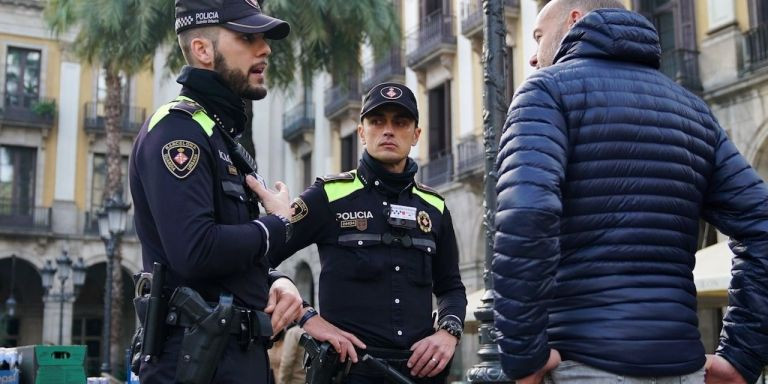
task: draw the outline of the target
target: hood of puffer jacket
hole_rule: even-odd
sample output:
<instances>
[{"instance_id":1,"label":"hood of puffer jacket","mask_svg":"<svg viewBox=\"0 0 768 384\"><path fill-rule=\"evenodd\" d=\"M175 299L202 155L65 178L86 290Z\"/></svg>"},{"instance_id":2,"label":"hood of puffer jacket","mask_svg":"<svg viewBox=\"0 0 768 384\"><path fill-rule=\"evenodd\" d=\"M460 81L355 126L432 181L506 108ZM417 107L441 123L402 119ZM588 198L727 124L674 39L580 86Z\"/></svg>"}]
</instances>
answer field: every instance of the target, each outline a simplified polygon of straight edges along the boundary
<instances>
[{"instance_id":1,"label":"hood of puffer jacket","mask_svg":"<svg viewBox=\"0 0 768 384\"><path fill-rule=\"evenodd\" d=\"M658 35L652 23L645 17L635 12L618 9L598 9L587 14L575 24L563 39L554 60L554 64L562 63L571 60L581 58L591 58L631 62L648 66L658 69L660 65L661 51Z\"/></svg>"}]
</instances>

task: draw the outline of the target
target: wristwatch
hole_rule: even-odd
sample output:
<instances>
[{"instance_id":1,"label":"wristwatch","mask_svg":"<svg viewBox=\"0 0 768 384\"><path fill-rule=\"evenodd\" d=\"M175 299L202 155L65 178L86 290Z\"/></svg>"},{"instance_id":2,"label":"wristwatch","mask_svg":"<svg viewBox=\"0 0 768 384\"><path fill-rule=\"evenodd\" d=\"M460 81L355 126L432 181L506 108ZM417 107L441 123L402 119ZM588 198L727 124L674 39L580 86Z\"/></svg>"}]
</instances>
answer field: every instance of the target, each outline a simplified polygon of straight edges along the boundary
<instances>
[{"instance_id":1,"label":"wristwatch","mask_svg":"<svg viewBox=\"0 0 768 384\"><path fill-rule=\"evenodd\" d=\"M444 317L440 322L438 326L438 330L442 329L446 331L453 336L460 340L463 334L463 325L458 320L455 316L450 315Z\"/></svg>"},{"instance_id":2,"label":"wristwatch","mask_svg":"<svg viewBox=\"0 0 768 384\"><path fill-rule=\"evenodd\" d=\"M285 227L285 239L286 243L291 237L293 232L293 224L285 217L279 214L273 214L277 217L282 221Z\"/></svg>"}]
</instances>

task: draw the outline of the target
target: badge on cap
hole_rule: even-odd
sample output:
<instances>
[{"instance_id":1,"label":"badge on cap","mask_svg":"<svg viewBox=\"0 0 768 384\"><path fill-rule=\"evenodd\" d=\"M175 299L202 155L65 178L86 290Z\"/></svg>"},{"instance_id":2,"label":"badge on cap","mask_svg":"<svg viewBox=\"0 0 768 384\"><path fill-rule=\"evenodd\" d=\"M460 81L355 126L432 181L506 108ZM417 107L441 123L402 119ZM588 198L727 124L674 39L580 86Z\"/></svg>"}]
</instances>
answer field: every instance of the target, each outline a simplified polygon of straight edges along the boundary
<instances>
[{"instance_id":1,"label":"badge on cap","mask_svg":"<svg viewBox=\"0 0 768 384\"><path fill-rule=\"evenodd\" d=\"M175 140L166 144L162 149L162 155L163 161L168 170L176 177L180 179L186 178L196 167L199 161L200 151L198 146L193 142L185 140Z\"/></svg>"},{"instance_id":2,"label":"badge on cap","mask_svg":"<svg viewBox=\"0 0 768 384\"><path fill-rule=\"evenodd\" d=\"M403 94L403 92L400 88L393 86L388 86L390 87L385 87L381 89L380 94L385 98L391 100L399 99Z\"/></svg>"},{"instance_id":3,"label":"badge on cap","mask_svg":"<svg viewBox=\"0 0 768 384\"><path fill-rule=\"evenodd\" d=\"M424 211L420 211L418 214L418 217L417 222L418 220L419 227L423 232L427 233L431 231L432 227L431 219L430 218L428 213Z\"/></svg>"}]
</instances>

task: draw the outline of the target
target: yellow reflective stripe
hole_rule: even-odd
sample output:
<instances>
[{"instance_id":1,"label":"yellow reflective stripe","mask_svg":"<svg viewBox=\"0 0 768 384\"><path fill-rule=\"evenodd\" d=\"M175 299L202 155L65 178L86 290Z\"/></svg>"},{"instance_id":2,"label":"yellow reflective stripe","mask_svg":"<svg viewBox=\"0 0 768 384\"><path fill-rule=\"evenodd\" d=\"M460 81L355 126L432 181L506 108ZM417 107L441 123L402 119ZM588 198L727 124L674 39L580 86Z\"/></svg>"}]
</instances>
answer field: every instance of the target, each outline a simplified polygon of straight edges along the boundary
<instances>
[{"instance_id":1,"label":"yellow reflective stripe","mask_svg":"<svg viewBox=\"0 0 768 384\"><path fill-rule=\"evenodd\" d=\"M353 181L334 181L324 184L324 189L328 198L329 203L342 198L349 195L354 192L365 187L357 177L356 172L353 171L351 172L355 177Z\"/></svg>"},{"instance_id":2,"label":"yellow reflective stripe","mask_svg":"<svg viewBox=\"0 0 768 384\"><path fill-rule=\"evenodd\" d=\"M169 114L170 109L176 102L172 102L161 106L152 116L149 123L148 128L148 132L152 130L157 123L163 118Z\"/></svg>"},{"instance_id":3,"label":"yellow reflective stripe","mask_svg":"<svg viewBox=\"0 0 768 384\"><path fill-rule=\"evenodd\" d=\"M178 98L172 102L164 105L159 108L151 118L148 128L148 132L166 116L170 113L170 109L178 103L178 101L182 100L194 102L194 100L184 96L178 96ZM193 118L203 129L206 134L210 137L213 133L213 129L215 126L215 121L208 116L204 109L201 109L194 113Z\"/></svg>"},{"instance_id":4,"label":"yellow reflective stripe","mask_svg":"<svg viewBox=\"0 0 768 384\"><path fill-rule=\"evenodd\" d=\"M423 192L415 187L412 188L413 193L419 196L423 199L428 203L436 208L442 214L444 210L445 204L443 200L431 194Z\"/></svg>"},{"instance_id":5,"label":"yellow reflective stripe","mask_svg":"<svg viewBox=\"0 0 768 384\"><path fill-rule=\"evenodd\" d=\"M194 114L193 118L203 129L209 137L212 136L215 123L202 109Z\"/></svg>"}]
</instances>

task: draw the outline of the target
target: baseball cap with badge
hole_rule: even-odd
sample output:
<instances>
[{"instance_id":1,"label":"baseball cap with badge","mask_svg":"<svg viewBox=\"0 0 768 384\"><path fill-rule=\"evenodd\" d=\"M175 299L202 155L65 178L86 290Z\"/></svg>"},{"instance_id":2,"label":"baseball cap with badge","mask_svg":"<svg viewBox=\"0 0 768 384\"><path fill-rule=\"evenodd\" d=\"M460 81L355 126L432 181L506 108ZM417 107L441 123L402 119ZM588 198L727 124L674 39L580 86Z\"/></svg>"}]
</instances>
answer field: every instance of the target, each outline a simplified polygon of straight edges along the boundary
<instances>
[{"instance_id":1,"label":"baseball cap with badge","mask_svg":"<svg viewBox=\"0 0 768 384\"><path fill-rule=\"evenodd\" d=\"M407 110L418 124L418 110L415 96L409 88L402 84L391 82L376 85L364 96L360 116L362 122L366 114L379 107L386 104L392 104L401 106Z\"/></svg>"},{"instance_id":2,"label":"baseball cap with badge","mask_svg":"<svg viewBox=\"0 0 768 384\"><path fill-rule=\"evenodd\" d=\"M175 0L175 29L177 34L188 29L216 25L235 31L243 33L263 33L267 39L277 40L285 38L290 33L290 27L287 22L263 14L260 6L257 0Z\"/></svg>"}]
</instances>

